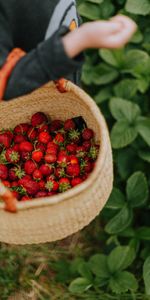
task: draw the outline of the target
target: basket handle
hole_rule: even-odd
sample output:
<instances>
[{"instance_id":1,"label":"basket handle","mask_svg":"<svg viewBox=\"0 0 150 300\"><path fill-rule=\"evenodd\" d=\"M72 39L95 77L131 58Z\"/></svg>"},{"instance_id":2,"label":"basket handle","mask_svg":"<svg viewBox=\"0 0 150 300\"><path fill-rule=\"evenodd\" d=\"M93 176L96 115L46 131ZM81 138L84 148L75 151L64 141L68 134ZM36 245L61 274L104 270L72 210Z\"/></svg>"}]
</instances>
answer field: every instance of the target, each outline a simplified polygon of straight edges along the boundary
<instances>
[{"instance_id":1,"label":"basket handle","mask_svg":"<svg viewBox=\"0 0 150 300\"><path fill-rule=\"evenodd\" d=\"M15 213L16 211L17 213L17 200L13 195L10 190L3 185L1 181L0 182L0 196L5 203L5 210L11 212Z\"/></svg>"}]
</instances>

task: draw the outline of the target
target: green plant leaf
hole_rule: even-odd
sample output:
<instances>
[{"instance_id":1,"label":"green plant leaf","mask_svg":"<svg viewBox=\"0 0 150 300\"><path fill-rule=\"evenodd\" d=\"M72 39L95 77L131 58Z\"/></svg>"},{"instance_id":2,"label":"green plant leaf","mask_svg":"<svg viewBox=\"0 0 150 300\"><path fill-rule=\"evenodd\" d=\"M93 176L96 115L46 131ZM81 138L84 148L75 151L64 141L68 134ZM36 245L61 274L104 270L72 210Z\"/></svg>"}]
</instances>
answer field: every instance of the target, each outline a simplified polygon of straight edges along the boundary
<instances>
[{"instance_id":1,"label":"green plant leaf","mask_svg":"<svg viewBox=\"0 0 150 300\"><path fill-rule=\"evenodd\" d=\"M117 78L118 76L118 71L107 65L103 63L100 63L99 65L94 68L93 73L93 80L92 82L96 85L102 85L107 84L111 82Z\"/></svg>"},{"instance_id":2,"label":"green plant leaf","mask_svg":"<svg viewBox=\"0 0 150 300\"><path fill-rule=\"evenodd\" d=\"M136 121L136 127L138 132L142 137L146 143L150 146L150 118L146 117L148 118L144 117L139 117Z\"/></svg>"},{"instance_id":3,"label":"green plant leaf","mask_svg":"<svg viewBox=\"0 0 150 300\"><path fill-rule=\"evenodd\" d=\"M87 0L87 2L96 3L96 4L100 4L105 0Z\"/></svg>"},{"instance_id":4,"label":"green plant leaf","mask_svg":"<svg viewBox=\"0 0 150 300\"><path fill-rule=\"evenodd\" d=\"M129 79L127 78L120 81L120 82L115 85L114 90L115 96L118 97L125 99L129 99L129 100L133 98L136 94L138 90L138 84L136 79Z\"/></svg>"},{"instance_id":5,"label":"green plant leaf","mask_svg":"<svg viewBox=\"0 0 150 300\"><path fill-rule=\"evenodd\" d=\"M126 120L133 124L133 123L137 118L137 117L141 115L141 111L139 106L136 104L126 100L119 98L114 97L112 98L111 98L109 106L110 106L110 110L114 118L119 121L120 120Z\"/></svg>"},{"instance_id":6,"label":"green plant leaf","mask_svg":"<svg viewBox=\"0 0 150 300\"><path fill-rule=\"evenodd\" d=\"M107 100L111 97L112 93L112 91L108 86L107 88L99 89L101 90L97 93L95 97L94 96L95 101L98 105Z\"/></svg>"},{"instance_id":7,"label":"green plant leaf","mask_svg":"<svg viewBox=\"0 0 150 300\"><path fill-rule=\"evenodd\" d=\"M138 134L136 129L134 125L129 124L129 121L125 120L118 120L120 121L116 122L112 129L111 134L111 138L112 146L115 150L116 149L122 148L132 143L136 138Z\"/></svg>"},{"instance_id":8,"label":"green plant leaf","mask_svg":"<svg viewBox=\"0 0 150 300\"><path fill-rule=\"evenodd\" d=\"M147 150L139 150L138 153L139 157L145 161L149 162L150 164L150 151L149 150L145 151Z\"/></svg>"},{"instance_id":9,"label":"green plant leaf","mask_svg":"<svg viewBox=\"0 0 150 300\"><path fill-rule=\"evenodd\" d=\"M124 272L120 272L110 279L109 286L112 291L117 294L121 294L126 292L129 291L136 291L138 288L138 284L137 280L133 274L129 272L125 271Z\"/></svg>"},{"instance_id":10,"label":"green plant leaf","mask_svg":"<svg viewBox=\"0 0 150 300\"><path fill-rule=\"evenodd\" d=\"M126 179L130 176L129 175L133 173L134 169L133 161L138 159L137 158L136 151L130 147L125 147L127 148L120 149L117 154L116 161L119 174L121 177L121 178L125 180Z\"/></svg>"},{"instance_id":11,"label":"green plant leaf","mask_svg":"<svg viewBox=\"0 0 150 300\"><path fill-rule=\"evenodd\" d=\"M145 261L143 267L143 276L145 287L145 291L147 295L150 295L150 255Z\"/></svg>"},{"instance_id":12,"label":"green plant leaf","mask_svg":"<svg viewBox=\"0 0 150 300\"><path fill-rule=\"evenodd\" d=\"M78 269L79 274L83 277L86 278L92 282L93 278L92 274L90 270L89 264L86 262L81 262L83 263L79 264Z\"/></svg>"},{"instance_id":13,"label":"green plant leaf","mask_svg":"<svg viewBox=\"0 0 150 300\"><path fill-rule=\"evenodd\" d=\"M148 53L142 50L136 49L131 49L126 53L125 60L125 69L122 71L124 72L126 71L127 73L130 69L130 73L136 76L136 78L139 74L143 74L147 73L148 70L147 69L149 66L149 58L150 60Z\"/></svg>"},{"instance_id":14,"label":"green plant leaf","mask_svg":"<svg viewBox=\"0 0 150 300\"><path fill-rule=\"evenodd\" d=\"M131 207L139 207L146 203L148 196L148 186L146 178L143 172L138 171L140 172L136 172L131 176L130 177L127 182L126 193L127 191L127 197Z\"/></svg>"},{"instance_id":15,"label":"green plant leaf","mask_svg":"<svg viewBox=\"0 0 150 300\"><path fill-rule=\"evenodd\" d=\"M99 277L102 278L109 278L109 276L110 276L108 267L107 262L107 256L106 256L102 254L96 254L94 255L90 258L89 263L90 268L93 273L94 274Z\"/></svg>"},{"instance_id":16,"label":"green plant leaf","mask_svg":"<svg viewBox=\"0 0 150 300\"><path fill-rule=\"evenodd\" d=\"M100 19L100 12L99 7L96 3L84 2L82 3L78 6L78 10L80 15L89 19L90 20L96 20Z\"/></svg>"},{"instance_id":17,"label":"green plant leaf","mask_svg":"<svg viewBox=\"0 0 150 300\"><path fill-rule=\"evenodd\" d=\"M118 189L117 188L113 188L113 190L110 196L108 201L107 202L105 206L105 208L113 210L115 210L119 209L123 207L125 203L125 198L122 192Z\"/></svg>"},{"instance_id":18,"label":"green plant leaf","mask_svg":"<svg viewBox=\"0 0 150 300\"><path fill-rule=\"evenodd\" d=\"M69 290L70 292L75 294L78 293L82 293L88 290L92 285L92 284L88 279L81 277L74 279L69 286Z\"/></svg>"},{"instance_id":19,"label":"green plant leaf","mask_svg":"<svg viewBox=\"0 0 150 300\"><path fill-rule=\"evenodd\" d=\"M124 51L123 49L113 50L106 49L103 49L99 50L99 53L102 58L104 61L112 66L119 68L122 67L122 66L124 62Z\"/></svg>"},{"instance_id":20,"label":"green plant leaf","mask_svg":"<svg viewBox=\"0 0 150 300\"><path fill-rule=\"evenodd\" d=\"M125 7L126 11L130 13L142 15L144 15L144 16L149 14L150 12L150 4L149 0L127 0Z\"/></svg>"},{"instance_id":21,"label":"green plant leaf","mask_svg":"<svg viewBox=\"0 0 150 300\"><path fill-rule=\"evenodd\" d=\"M108 265L109 269L112 274L116 272L121 271L125 269L129 266L131 265L135 258L135 252L132 247L126 246L119 246L114 249L113 249L108 257Z\"/></svg>"},{"instance_id":22,"label":"green plant leaf","mask_svg":"<svg viewBox=\"0 0 150 300\"><path fill-rule=\"evenodd\" d=\"M150 227L145 227L147 226L143 227L145 226L141 227L139 227L136 231L136 235L137 239L150 241Z\"/></svg>"},{"instance_id":23,"label":"green plant leaf","mask_svg":"<svg viewBox=\"0 0 150 300\"><path fill-rule=\"evenodd\" d=\"M129 226L131 224L133 217L133 213L131 209L129 209L127 205L123 205L125 206L109 221L105 227L105 231L110 234L115 234L119 233Z\"/></svg>"}]
</instances>

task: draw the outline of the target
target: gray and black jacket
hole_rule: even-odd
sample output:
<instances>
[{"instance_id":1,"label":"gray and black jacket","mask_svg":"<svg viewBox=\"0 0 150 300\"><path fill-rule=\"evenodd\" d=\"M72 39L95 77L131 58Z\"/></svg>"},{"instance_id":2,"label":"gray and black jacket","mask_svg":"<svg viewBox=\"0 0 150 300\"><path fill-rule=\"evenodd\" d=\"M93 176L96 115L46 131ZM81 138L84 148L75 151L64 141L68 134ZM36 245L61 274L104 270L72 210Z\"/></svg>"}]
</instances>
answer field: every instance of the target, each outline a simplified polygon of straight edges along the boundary
<instances>
[{"instance_id":1,"label":"gray and black jacket","mask_svg":"<svg viewBox=\"0 0 150 300\"><path fill-rule=\"evenodd\" d=\"M50 80L55 80L64 77L78 83L78 73L83 61L83 54L80 55L74 59L70 59L65 52L61 37L69 31L69 25L73 19L79 27L79 19L77 15L75 0L0 0L0 69L3 65L8 55L12 49L18 47L27 52L27 53L17 64L13 70L8 82L4 97L4 100L8 100L13 98L30 92L46 83Z\"/></svg>"}]
</instances>

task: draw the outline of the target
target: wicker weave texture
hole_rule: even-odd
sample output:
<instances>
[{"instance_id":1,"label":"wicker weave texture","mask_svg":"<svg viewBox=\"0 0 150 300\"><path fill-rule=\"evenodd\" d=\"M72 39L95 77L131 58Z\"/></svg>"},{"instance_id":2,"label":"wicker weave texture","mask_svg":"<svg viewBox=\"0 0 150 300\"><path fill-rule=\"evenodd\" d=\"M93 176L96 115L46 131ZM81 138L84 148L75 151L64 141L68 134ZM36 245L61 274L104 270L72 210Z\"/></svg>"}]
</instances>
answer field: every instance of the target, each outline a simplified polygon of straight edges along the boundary
<instances>
[{"instance_id":1,"label":"wicker weave texture","mask_svg":"<svg viewBox=\"0 0 150 300\"><path fill-rule=\"evenodd\" d=\"M97 161L96 166L94 170L87 180L80 185L62 194L51 197L47 197L42 199L36 199L23 203L18 202L18 213L12 214L4 211L4 204L0 202L0 241L13 244L34 244L55 241L66 237L78 231L91 222L99 213L105 204L109 196L112 189L113 177L112 155L109 137L107 127L103 117L93 100L84 92L73 84L68 82L66 93L60 93L56 88L54 84L50 83L37 91L28 95L9 102L4 102L0 104L0 128L6 128L13 127L19 123L29 121L32 114L38 111L44 112L53 119L55 118L64 120L76 116L82 115L89 127L93 129L96 134L96 139L100 146L100 152Z\"/></svg>"}]
</instances>

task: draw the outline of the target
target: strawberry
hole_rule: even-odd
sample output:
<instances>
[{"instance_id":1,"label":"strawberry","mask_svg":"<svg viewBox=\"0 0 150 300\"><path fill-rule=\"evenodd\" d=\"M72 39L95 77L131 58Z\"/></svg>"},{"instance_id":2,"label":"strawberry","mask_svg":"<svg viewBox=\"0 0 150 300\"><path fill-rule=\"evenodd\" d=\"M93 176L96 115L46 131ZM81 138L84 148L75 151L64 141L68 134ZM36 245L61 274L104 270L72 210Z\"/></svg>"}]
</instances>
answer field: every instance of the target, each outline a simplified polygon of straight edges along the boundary
<instances>
[{"instance_id":1,"label":"strawberry","mask_svg":"<svg viewBox=\"0 0 150 300\"><path fill-rule=\"evenodd\" d=\"M31 156L31 152L26 151L22 151L20 154L21 156L21 160L24 161L30 160Z\"/></svg>"},{"instance_id":2,"label":"strawberry","mask_svg":"<svg viewBox=\"0 0 150 300\"><path fill-rule=\"evenodd\" d=\"M47 124L43 124L39 126L38 129L38 133L40 133L46 131L48 132L49 130L49 128Z\"/></svg>"},{"instance_id":3,"label":"strawberry","mask_svg":"<svg viewBox=\"0 0 150 300\"><path fill-rule=\"evenodd\" d=\"M68 161L69 159L70 164L72 165L79 164L79 162L78 158L74 155L70 155Z\"/></svg>"},{"instance_id":4,"label":"strawberry","mask_svg":"<svg viewBox=\"0 0 150 300\"><path fill-rule=\"evenodd\" d=\"M38 112L34 114L33 114L31 118L31 123L33 127L36 127L42 124L44 124L48 122L47 116L43 113L42 112Z\"/></svg>"},{"instance_id":5,"label":"strawberry","mask_svg":"<svg viewBox=\"0 0 150 300\"><path fill-rule=\"evenodd\" d=\"M69 144L66 146L67 151L71 153L71 154L75 154L76 152L77 145L73 143Z\"/></svg>"},{"instance_id":6,"label":"strawberry","mask_svg":"<svg viewBox=\"0 0 150 300\"><path fill-rule=\"evenodd\" d=\"M21 179L24 175L25 177L25 173L24 170L21 169L21 167L14 167L10 169L9 170L9 179L12 181L19 179Z\"/></svg>"},{"instance_id":7,"label":"strawberry","mask_svg":"<svg viewBox=\"0 0 150 300\"><path fill-rule=\"evenodd\" d=\"M46 181L42 180L38 182L39 188L41 190L45 190L45 182Z\"/></svg>"},{"instance_id":8,"label":"strawberry","mask_svg":"<svg viewBox=\"0 0 150 300\"><path fill-rule=\"evenodd\" d=\"M68 155L67 154L63 154L59 153L58 156L57 162L60 166L65 167L66 167L68 160Z\"/></svg>"},{"instance_id":9,"label":"strawberry","mask_svg":"<svg viewBox=\"0 0 150 300\"><path fill-rule=\"evenodd\" d=\"M2 180L3 185L7 187L7 188L11 188L11 183L10 182L6 180Z\"/></svg>"},{"instance_id":10,"label":"strawberry","mask_svg":"<svg viewBox=\"0 0 150 300\"><path fill-rule=\"evenodd\" d=\"M51 165L46 164L42 164L44 165L41 165L39 169L41 172L43 176L48 176L53 173L54 169Z\"/></svg>"},{"instance_id":11,"label":"strawberry","mask_svg":"<svg viewBox=\"0 0 150 300\"><path fill-rule=\"evenodd\" d=\"M39 142L44 144L48 144L48 142L52 140L52 138L48 132L44 131L42 133L41 131L38 137L38 140Z\"/></svg>"},{"instance_id":12,"label":"strawberry","mask_svg":"<svg viewBox=\"0 0 150 300\"><path fill-rule=\"evenodd\" d=\"M89 157L93 160L96 160L98 155L99 150L99 146L98 145L94 145L93 147L92 145L89 151L88 156Z\"/></svg>"},{"instance_id":13,"label":"strawberry","mask_svg":"<svg viewBox=\"0 0 150 300\"><path fill-rule=\"evenodd\" d=\"M31 151L33 150L33 146L31 142L25 141L19 144L21 145L19 147L21 152L24 151L32 152Z\"/></svg>"},{"instance_id":14,"label":"strawberry","mask_svg":"<svg viewBox=\"0 0 150 300\"><path fill-rule=\"evenodd\" d=\"M59 144L57 145L63 144L64 140L64 136L60 133L57 133L54 139L53 140L54 143Z\"/></svg>"},{"instance_id":15,"label":"strawberry","mask_svg":"<svg viewBox=\"0 0 150 300\"><path fill-rule=\"evenodd\" d=\"M12 191L11 191L14 197L18 200L20 200L20 196L19 192L18 192L14 190Z\"/></svg>"},{"instance_id":16,"label":"strawberry","mask_svg":"<svg viewBox=\"0 0 150 300\"><path fill-rule=\"evenodd\" d=\"M30 125L27 123L22 123L18 125L14 128L14 133L17 134L25 135L29 129Z\"/></svg>"},{"instance_id":17,"label":"strawberry","mask_svg":"<svg viewBox=\"0 0 150 300\"><path fill-rule=\"evenodd\" d=\"M38 150L34 150L36 151L32 152L32 159L37 162L39 163L42 159L43 157L43 152Z\"/></svg>"},{"instance_id":18,"label":"strawberry","mask_svg":"<svg viewBox=\"0 0 150 300\"><path fill-rule=\"evenodd\" d=\"M40 181L41 180L43 176L41 171L37 169L35 169L32 175L33 175L33 179L37 181Z\"/></svg>"},{"instance_id":19,"label":"strawberry","mask_svg":"<svg viewBox=\"0 0 150 300\"><path fill-rule=\"evenodd\" d=\"M57 154L58 148L59 150L59 145L56 144L52 141L50 141L47 145L47 150L52 150L53 153L53 149ZM50 152L49 151L49 153L50 153Z\"/></svg>"},{"instance_id":20,"label":"strawberry","mask_svg":"<svg viewBox=\"0 0 150 300\"><path fill-rule=\"evenodd\" d=\"M73 187L81 183L82 183L83 180L79 177L76 177L72 179L71 182L72 187Z\"/></svg>"},{"instance_id":21,"label":"strawberry","mask_svg":"<svg viewBox=\"0 0 150 300\"><path fill-rule=\"evenodd\" d=\"M93 130L88 128L85 128L82 132L82 136L83 140L89 140L93 138L94 134Z\"/></svg>"},{"instance_id":22,"label":"strawberry","mask_svg":"<svg viewBox=\"0 0 150 300\"><path fill-rule=\"evenodd\" d=\"M17 181L13 181L12 183L11 181L11 187L18 187L18 182Z\"/></svg>"},{"instance_id":23,"label":"strawberry","mask_svg":"<svg viewBox=\"0 0 150 300\"><path fill-rule=\"evenodd\" d=\"M64 127L65 131L69 131L76 128L76 126L73 120L71 119L67 119L64 123Z\"/></svg>"},{"instance_id":24,"label":"strawberry","mask_svg":"<svg viewBox=\"0 0 150 300\"><path fill-rule=\"evenodd\" d=\"M46 197L47 196L47 192L45 191L40 191L35 195L35 199L36 198Z\"/></svg>"},{"instance_id":25,"label":"strawberry","mask_svg":"<svg viewBox=\"0 0 150 300\"><path fill-rule=\"evenodd\" d=\"M65 177L65 172L64 168L60 167L58 167L54 169L54 173L57 178Z\"/></svg>"},{"instance_id":26,"label":"strawberry","mask_svg":"<svg viewBox=\"0 0 150 300\"><path fill-rule=\"evenodd\" d=\"M67 175L74 177L78 177L80 174L80 168L79 164L75 164L71 165L71 164L67 166L66 171Z\"/></svg>"},{"instance_id":27,"label":"strawberry","mask_svg":"<svg viewBox=\"0 0 150 300\"><path fill-rule=\"evenodd\" d=\"M24 169L26 173L26 174L31 175L37 167L36 168L36 163L31 160L27 160L29 161L26 161L24 165Z\"/></svg>"},{"instance_id":28,"label":"strawberry","mask_svg":"<svg viewBox=\"0 0 150 300\"><path fill-rule=\"evenodd\" d=\"M33 127L31 126L28 131L27 133L28 139L32 141L36 139L38 135L38 131Z\"/></svg>"},{"instance_id":29,"label":"strawberry","mask_svg":"<svg viewBox=\"0 0 150 300\"><path fill-rule=\"evenodd\" d=\"M91 141L89 140L85 141L82 143L82 146L84 146L86 152L87 151L91 148Z\"/></svg>"},{"instance_id":30,"label":"strawberry","mask_svg":"<svg viewBox=\"0 0 150 300\"><path fill-rule=\"evenodd\" d=\"M2 180L6 180L8 176L8 170L7 166L3 165L5 164L0 164L0 179Z\"/></svg>"},{"instance_id":31,"label":"strawberry","mask_svg":"<svg viewBox=\"0 0 150 300\"><path fill-rule=\"evenodd\" d=\"M85 159L85 160L82 161L80 165L81 169L82 172L86 172L87 173L91 172L91 171L93 167L92 163L91 162L87 156Z\"/></svg>"},{"instance_id":32,"label":"strawberry","mask_svg":"<svg viewBox=\"0 0 150 300\"><path fill-rule=\"evenodd\" d=\"M10 129L6 130L5 129L5 133L10 137L11 141L12 141L14 135L12 130Z\"/></svg>"},{"instance_id":33,"label":"strawberry","mask_svg":"<svg viewBox=\"0 0 150 300\"><path fill-rule=\"evenodd\" d=\"M78 143L80 140L80 132L79 132L77 128L77 130L73 129L69 131L68 136L71 141L75 143Z\"/></svg>"},{"instance_id":34,"label":"strawberry","mask_svg":"<svg viewBox=\"0 0 150 300\"><path fill-rule=\"evenodd\" d=\"M6 159L9 163L18 163L20 159L20 155L19 152L15 151L11 148L8 148L6 151L5 155Z\"/></svg>"},{"instance_id":35,"label":"strawberry","mask_svg":"<svg viewBox=\"0 0 150 300\"><path fill-rule=\"evenodd\" d=\"M26 195L22 197L21 200L22 201L27 201L32 199L28 196Z\"/></svg>"},{"instance_id":36,"label":"strawberry","mask_svg":"<svg viewBox=\"0 0 150 300\"><path fill-rule=\"evenodd\" d=\"M15 151L19 152L20 151L19 146L19 144L15 144L10 148L13 149Z\"/></svg>"},{"instance_id":37,"label":"strawberry","mask_svg":"<svg viewBox=\"0 0 150 300\"><path fill-rule=\"evenodd\" d=\"M42 151L44 153L46 150L46 145L38 142L36 143L35 144L35 149L38 150Z\"/></svg>"},{"instance_id":38,"label":"strawberry","mask_svg":"<svg viewBox=\"0 0 150 300\"><path fill-rule=\"evenodd\" d=\"M77 157L82 158L86 156L86 150L84 146L82 145L83 146L78 146L76 150L76 153Z\"/></svg>"},{"instance_id":39,"label":"strawberry","mask_svg":"<svg viewBox=\"0 0 150 300\"><path fill-rule=\"evenodd\" d=\"M57 183L56 181L51 179L52 180L47 181L45 185L45 188L49 191L58 191L59 187L58 181Z\"/></svg>"},{"instance_id":40,"label":"strawberry","mask_svg":"<svg viewBox=\"0 0 150 300\"><path fill-rule=\"evenodd\" d=\"M65 178L61 178L59 181L59 192L64 192L71 188L70 182L69 179L64 177Z\"/></svg>"},{"instance_id":41,"label":"strawberry","mask_svg":"<svg viewBox=\"0 0 150 300\"><path fill-rule=\"evenodd\" d=\"M53 120L50 125L49 128L50 132L53 132L58 130L62 128L63 126L63 122L60 120Z\"/></svg>"},{"instance_id":42,"label":"strawberry","mask_svg":"<svg viewBox=\"0 0 150 300\"><path fill-rule=\"evenodd\" d=\"M19 144L26 141L27 139L27 137L23 135L19 134L20 135L15 135L14 138L14 142L15 144Z\"/></svg>"},{"instance_id":43,"label":"strawberry","mask_svg":"<svg viewBox=\"0 0 150 300\"><path fill-rule=\"evenodd\" d=\"M11 138L7 133L3 133L1 134L0 135L0 143L2 147L9 148L11 144L12 139Z\"/></svg>"},{"instance_id":44,"label":"strawberry","mask_svg":"<svg viewBox=\"0 0 150 300\"><path fill-rule=\"evenodd\" d=\"M23 185L24 188L29 195L33 196L38 193L39 189L39 187L38 183L32 180L30 180L26 181L28 180L24 181L22 185Z\"/></svg>"},{"instance_id":45,"label":"strawberry","mask_svg":"<svg viewBox=\"0 0 150 300\"><path fill-rule=\"evenodd\" d=\"M44 158L47 163L55 163L57 160L57 156L55 154L47 153Z\"/></svg>"},{"instance_id":46,"label":"strawberry","mask_svg":"<svg viewBox=\"0 0 150 300\"><path fill-rule=\"evenodd\" d=\"M32 180L32 177L29 175L24 175L26 176L22 176L24 177L22 178L18 181L18 185L22 185L27 182Z\"/></svg>"},{"instance_id":47,"label":"strawberry","mask_svg":"<svg viewBox=\"0 0 150 300\"><path fill-rule=\"evenodd\" d=\"M55 180L55 178L54 174L52 174L46 177L46 181L51 181Z\"/></svg>"},{"instance_id":48,"label":"strawberry","mask_svg":"<svg viewBox=\"0 0 150 300\"><path fill-rule=\"evenodd\" d=\"M56 194L58 192L52 191L51 191L47 193L47 196L52 196Z\"/></svg>"}]
</instances>

